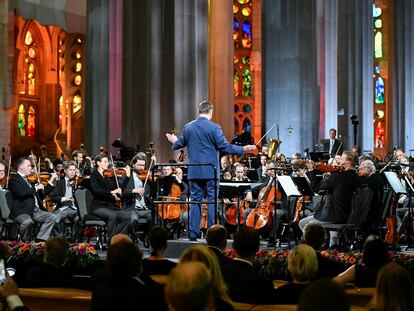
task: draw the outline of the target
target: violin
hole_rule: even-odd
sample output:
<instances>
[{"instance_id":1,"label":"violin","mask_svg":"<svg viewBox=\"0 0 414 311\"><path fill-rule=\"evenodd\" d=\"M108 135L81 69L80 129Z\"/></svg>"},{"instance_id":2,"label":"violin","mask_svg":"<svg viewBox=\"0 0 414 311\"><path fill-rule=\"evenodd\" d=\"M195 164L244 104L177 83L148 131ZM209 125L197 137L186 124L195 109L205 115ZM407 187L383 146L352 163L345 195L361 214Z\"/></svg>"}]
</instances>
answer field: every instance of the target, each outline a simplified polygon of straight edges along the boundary
<instances>
[{"instance_id":1,"label":"violin","mask_svg":"<svg viewBox=\"0 0 414 311\"><path fill-rule=\"evenodd\" d=\"M126 174L126 173L125 169L119 168L121 169L112 170L114 169L107 169L103 171L103 176L106 178L111 178L115 176L115 173L117 177L125 176Z\"/></svg>"},{"instance_id":2,"label":"violin","mask_svg":"<svg viewBox=\"0 0 414 311\"><path fill-rule=\"evenodd\" d=\"M147 177L149 181L153 181L152 174L151 175L151 170L139 170L131 169L137 174L139 179L143 181L147 179ZM160 175L160 173L156 173L154 176L154 182Z\"/></svg>"},{"instance_id":3,"label":"violin","mask_svg":"<svg viewBox=\"0 0 414 311\"><path fill-rule=\"evenodd\" d=\"M342 168L342 166L340 165L334 165L328 164L324 162L318 162L314 164L316 169L317 170L321 172L330 172L328 173L339 172Z\"/></svg>"}]
</instances>

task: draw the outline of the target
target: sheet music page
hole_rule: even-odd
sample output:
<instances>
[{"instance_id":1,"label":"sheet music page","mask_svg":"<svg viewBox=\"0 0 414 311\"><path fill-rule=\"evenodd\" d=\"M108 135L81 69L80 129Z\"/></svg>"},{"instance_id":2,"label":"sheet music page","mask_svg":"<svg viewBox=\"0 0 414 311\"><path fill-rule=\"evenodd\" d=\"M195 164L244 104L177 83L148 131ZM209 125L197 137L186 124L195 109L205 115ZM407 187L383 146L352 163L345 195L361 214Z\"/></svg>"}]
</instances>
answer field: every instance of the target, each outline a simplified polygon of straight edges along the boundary
<instances>
[{"instance_id":1,"label":"sheet music page","mask_svg":"<svg viewBox=\"0 0 414 311\"><path fill-rule=\"evenodd\" d=\"M295 184L290 176L277 176L277 178L280 184L287 196L300 196L302 195L297 188Z\"/></svg>"},{"instance_id":2,"label":"sheet music page","mask_svg":"<svg viewBox=\"0 0 414 311\"><path fill-rule=\"evenodd\" d=\"M395 172L389 171L384 172L384 173L388 182L393 189L395 193L400 194L406 194L407 192L405 188L398 177L398 176Z\"/></svg>"}]
</instances>

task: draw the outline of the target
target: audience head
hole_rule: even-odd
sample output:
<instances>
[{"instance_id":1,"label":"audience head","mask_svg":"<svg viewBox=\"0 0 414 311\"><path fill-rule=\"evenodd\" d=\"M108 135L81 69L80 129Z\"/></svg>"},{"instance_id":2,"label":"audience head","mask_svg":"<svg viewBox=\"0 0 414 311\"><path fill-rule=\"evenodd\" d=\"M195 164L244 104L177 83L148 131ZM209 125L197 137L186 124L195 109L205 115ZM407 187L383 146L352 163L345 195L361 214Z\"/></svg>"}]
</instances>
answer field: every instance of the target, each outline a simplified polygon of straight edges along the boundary
<instances>
[{"instance_id":1,"label":"audience head","mask_svg":"<svg viewBox=\"0 0 414 311\"><path fill-rule=\"evenodd\" d=\"M344 290L342 286L334 281L330 279L319 279L310 284L303 292L299 298L298 307L298 311L329 311L333 310L340 311L350 311L350 305L348 301Z\"/></svg>"},{"instance_id":2,"label":"audience head","mask_svg":"<svg viewBox=\"0 0 414 311\"><path fill-rule=\"evenodd\" d=\"M292 276L294 281L305 282L310 282L314 277L318 269L318 262L315 250L310 246L305 244L301 244L294 248L288 257L288 270Z\"/></svg>"},{"instance_id":3,"label":"audience head","mask_svg":"<svg viewBox=\"0 0 414 311\"><path fill-rule=\"evenodd\" d=\"M199 104L199 114L202 115L212 115L214 108L214 107L211 103L207 101L204 101Z\"/></svg>"},{"instance_id":4,"label":"audience head","mask_svg":"<svg viewBox=\"0 0 414 311\"><path fill-rule=\"evenodd\" d=\"M306 225L304 229L303 236L304 243L305 243L310 246L316 250L319 250L325 242L325 231L321 224L317 222L310 222L310 223Z\"/></svg>"},{"instance_id":5,"label":"audience head","mask_svg":"<svg viewBox=\"0 0 414 311\"><path fill-rule=\"evenodd\" d=\"M216 224L212 226L207 230L206 241L209 246L213 246L223 250L226 248L227 244L227 232L226 228L222 225L218 224Z\"/></svg>"},{"instance_id":6,"label":"audience head","mask_svg":"<svg viewBox=\"0 0 414 311\"><path fill-rule=\"evenodd\" d=\"M210 272L212 280L212 284L214 292L215 297L219 297L225 300L230 302L230 299L227 294L227 286L224 281L219 263L217 258L215 254L205 246L196 245L186 249L181 255L179 261L179 265L186 262L202 262L207 268Z\"/></svg>"},{"instance_id":7,"label":"audience head","mask_svg":"<svg viewBox=\"0 0 414 311\"><path fill-rule=\"evenodd\" d=\"M237 257L248 258L252 259L254 257L260 246L260 237L256 230L252 228L241 228L237 230L234 236L233 247L237 254Z\"/></svg>"},{"instance_id":8,"label":"audience head","mask_svg":"<svg viewBox=\"0 0 414 311\"><path fill-rule=\"evenodd\" d=\"M128 235L124 234L115 234L111 239L111 245L121 242L128 242L133 244L133 242L131 238Z\"/></svg>"},{"instance_id":9,"label":"audience head","mask_svg":"<svg viewBox=\"0 0 414 311\"><path fill-rule=\"evenodd\" d=\"M167 241L168 239L168 234L167 230L163 227L159 226L154 226L149 233L149 243L153 251L152 255L156 255L160 251L165 251L167 247L168 243Z\"/></svg>"},{"instance_id":10,"label":"audience head","mask_svg":"<svg viewBox=\"0 0 414 311\"><path fill-rule=\"evenodd\" d=\"M142 273L142 253L138 247L132 243L125 241L120 241L109 246L107 257L107 264L110 269L112 277L138 276Z\"/></svg>"},{"instance_id":11,"label":"audience head","mask_svg":"<svg viewBox=\"0 0 414 311\"><path fill-rule=\"evenodd\" d=\"M58 237L54 237L46 241L43 261L46 263L56 267L60 267L63 266L66 260L67 256L70 246L69 242L62 238Z\"/></svg>"},{"instance_id":12,"label":"audience head","mask_svg":"<svg viewBox=\"0 0 414 311\"><path fill-rule=\"evenodd\" d=\"M410 275L405 268L395 263L390 263L383 266L378 274L376 286L376 292L371 303L374 305L374 309L388 311L394 310L403 311L414 310L414 287Z\"/></svg>"},{"instance_id":13,"label":"audience head","mask_svg":"<svg viewBox=\"0 0 414 311\"><path fill-rule=\"evenodd\" d=\"M364 244L363 253L363 262L369 269L373 269L375 270L388 263L389 261L387 246L383 240L377 236L371 235L366 240Z\"/></svg>"},{"instance_id":14,"label":"audience head","mask_svg":"<svg viewBox=\"0 0 414 311\"><path fill-rule=\"evenodd\" d=\"M197 311L210 310L210 306L212 301L211 286L211 274L204 264L200 262L186 262L180 264L171 271L166 285L165 292L166 301L174 311Z\"/></svg>"}]
</instances>

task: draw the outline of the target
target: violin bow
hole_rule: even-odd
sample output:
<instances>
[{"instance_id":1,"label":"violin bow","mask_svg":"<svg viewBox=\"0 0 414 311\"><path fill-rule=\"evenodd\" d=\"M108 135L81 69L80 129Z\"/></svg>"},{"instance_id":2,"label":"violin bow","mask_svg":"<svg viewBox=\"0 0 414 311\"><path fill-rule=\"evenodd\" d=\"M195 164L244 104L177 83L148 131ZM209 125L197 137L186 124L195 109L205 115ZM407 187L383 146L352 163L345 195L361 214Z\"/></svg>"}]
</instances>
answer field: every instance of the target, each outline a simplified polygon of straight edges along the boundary
<instances>
[{"instance_id":1,"label":"violin bow","mask_svg":"<svg viewBox=\"0 0 414 311\"><path fill-rule=\"evenodd\" d=\"M148 180L151 170L152 165L156 163L155 162L154 157L155 153L151 156L151 160L147 173L147 175L144 182L143 188L145 189L147 184Z\"/></svg>"},{"instance_id":2,"label":"violin bow","mask_svg":"<svg viewBox=\"0 0 414 311\"><path fill-rule=\"evenodd\" d=\"M10 153L9 154L8 169L7 175L6 188L7 189L8 189L9 179L11 167L11 163L12 157Z\"/></svg>"},{"instance_id":3,"label":"violin bow","mask_svg":"<svg viewBox=\"0 0 414 311\"><path fill-rule=\"evenodd\" d=\"M274 123L270 129L265 133L255 145L258 146L258 145L266 136L276 125L276 123Z\"/></svg>"},{"instance_id":4,"label":"violin bow","mask_svg":"<svg viewBox=\"0 0 414 311\"><path fill-rule=\"evenodd\" d=\"M113 158L112 153L110 153L110 158L112 163L112 167L114 174L115 179L117 187L118 188L120 188L119 183L117 176L115 164Z\"/></svg>"}]
</instances>

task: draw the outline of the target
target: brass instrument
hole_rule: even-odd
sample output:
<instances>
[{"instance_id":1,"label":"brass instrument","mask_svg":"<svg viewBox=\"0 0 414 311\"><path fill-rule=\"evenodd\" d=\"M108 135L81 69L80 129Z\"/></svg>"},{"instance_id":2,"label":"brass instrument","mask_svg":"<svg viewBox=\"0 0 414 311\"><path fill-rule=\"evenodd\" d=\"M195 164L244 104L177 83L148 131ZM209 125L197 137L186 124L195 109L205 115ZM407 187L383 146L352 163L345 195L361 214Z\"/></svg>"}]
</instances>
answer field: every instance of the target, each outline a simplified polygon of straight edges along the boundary
<instances>
[{"instance_id":1,"label":"brass instrument","mask_svg":"<svg viewBox=\"0 0 414 311\"><path fill-rule=\"evenodd\" d=\"M273 138L270 138L269 141L269 147L268 154L267 154L270 159L274 159L277 153L277 151L281 143L281 141L277 139Z\"/></svg>"}]
</instances>

